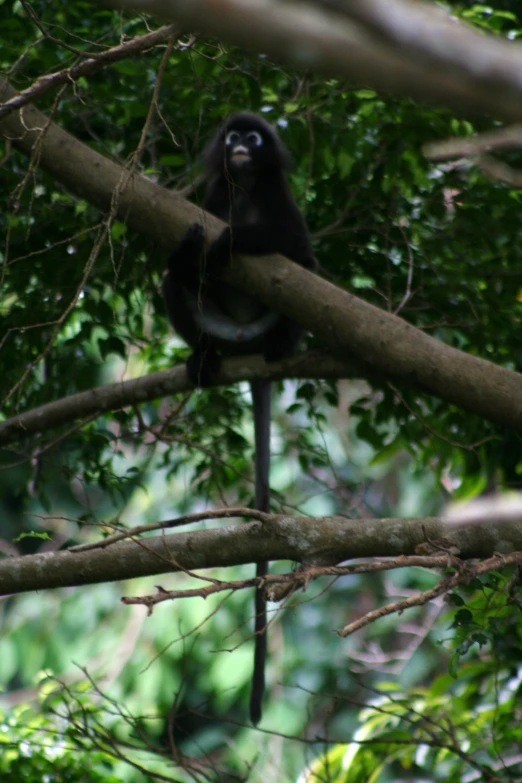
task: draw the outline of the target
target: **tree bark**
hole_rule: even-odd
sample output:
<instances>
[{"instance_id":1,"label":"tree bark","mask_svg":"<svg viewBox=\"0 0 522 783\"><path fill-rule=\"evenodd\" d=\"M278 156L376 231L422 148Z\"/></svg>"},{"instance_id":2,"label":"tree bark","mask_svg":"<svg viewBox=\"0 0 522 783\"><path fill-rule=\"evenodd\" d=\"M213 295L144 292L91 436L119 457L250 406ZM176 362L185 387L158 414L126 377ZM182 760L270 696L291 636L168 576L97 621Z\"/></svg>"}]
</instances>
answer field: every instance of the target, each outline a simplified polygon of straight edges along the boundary
<instances>
[{"instance_id":1,"label":"tree bark","mask_svg":"<svg viewBox=\"0 0 522 783\"><path fill-rule=\"evenodd\" d=\"M264 522L244 522L235 526L145 538L80 552L62 551L0 560L0 595L40 589L83 585L179 571L223 567L261 561L284 560L313 564L332 564L355 558L408 555L414 554L417 546L426 542L444 540L444 545L453 545L464 559L522 550L522 527L520 518L505 520L491 516L485 524L456 524L437 517L401 519L375 519L353 520L275 515Z\"/></svg>"}]
</instances>

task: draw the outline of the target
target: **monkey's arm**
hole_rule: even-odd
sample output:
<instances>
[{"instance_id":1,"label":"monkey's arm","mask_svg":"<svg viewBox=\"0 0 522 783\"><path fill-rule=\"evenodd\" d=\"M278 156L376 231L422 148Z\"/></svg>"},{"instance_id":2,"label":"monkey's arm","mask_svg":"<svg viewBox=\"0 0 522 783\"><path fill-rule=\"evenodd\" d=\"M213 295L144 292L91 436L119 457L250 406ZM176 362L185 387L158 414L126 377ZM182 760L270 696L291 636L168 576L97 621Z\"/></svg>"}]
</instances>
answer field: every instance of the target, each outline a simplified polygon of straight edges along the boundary
<instances>
[{"instance_id":1,"label":"monkey's arm","mask_svg":"<svg viewBox=\"0 0 522 783\"><path fill-rule=\"evenodd\" d=\"M180 243L172 253L167 262L167 275L171 275L172 279L181 284L190 286L192 288L198 285L199 279L199 261L202 251L204 243L204 231L202 226L198 223L193 223L186 231Z\"/></svg>"},{"instance_id":2,"label":"monkey's arm","mask_svg":"<svg viewBox=\"0 0 522 783\"><path fill-rule=\"evenodd\" d=\"M298 226L291 226L280 224L261 224L252 225L242 225L226 228L211 246L207 254L208 274L218 273L229 261L232 253L243 253L251 255L268 255L274 253L280 253L309 269L316 269L317 263L312 252L308 235L305 229Z\"/></svg>"},{"instance_id":3,"label":"monkey's arm","mask_svg":"<svg viewBox=\"0 0 522 783\"><path fill-rule=\"evenodd\" d=\"M168 259L167 266L162 285L162 290L169 318L175 329L186 342L193 347L199 343L200 331L194 320L190 307L184 294L184 289L189 288L196 295L199 285L199 259L204 241L203 228L198 224L193 224L186 232L180 244Z\"/></svg>"}]
</instances>

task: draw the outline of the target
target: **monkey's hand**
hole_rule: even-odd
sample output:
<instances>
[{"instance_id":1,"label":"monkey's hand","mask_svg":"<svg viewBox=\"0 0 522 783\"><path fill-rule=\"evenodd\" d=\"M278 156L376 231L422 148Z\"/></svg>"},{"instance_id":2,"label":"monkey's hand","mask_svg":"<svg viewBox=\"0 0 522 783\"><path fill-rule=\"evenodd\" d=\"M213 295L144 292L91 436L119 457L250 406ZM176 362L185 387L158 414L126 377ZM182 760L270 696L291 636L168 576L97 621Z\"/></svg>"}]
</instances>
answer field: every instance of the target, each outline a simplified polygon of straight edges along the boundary
<instances>
[{"instance_id":1,"label":"monkey's hand","mask_svg":"<svg viewBox=\"0 0 522 783\"><path fill-rule=\"evenodd\" d=\"M202 226L197 223L193 223L186 231L180 243L170 256L167 263L168 272L171 274L173 280L185 285L196 285L198 281L197 268L199 259L202 252L204 241L204 231Z\"/></svg>"},{"instance_id":2,"label":"monkey's hand","mask_svg":"<svg viewBox=\"0 0 522 783\"><path fill-rule=\"evenodd\" d=\"M202 250L204 242L204 231L203 226L198 223L193 223L186 231L179 246L173 255L183 258L184 264L190 258L196 260L199 256Z\"/></svg>"},{"instance_id":3,"label":"monkey's hand","mask_svg":"<svg viewBox=\"0 0 522 783\"><path fill-rule=\"evenodd\" d=\"M292 242L288 246L288 230L286 226L262 225L253 225L247 224L224 229L218 238L207 251L205 262L205 273L210 277L217 276L229 262L233 253L243 253L253 255L265 255L273 253L280 253L295 257L291 250L295 250L295 237L292 237Z\"/></svg>"},{"instance_id":4,"label":"monkey's hand","mask_svg":"<svg viewBox=\"0 0 522 783\"><path fill-rule=\"evenodd\" d=\"M230 228L226 227L222 232L218 238L212 244L208 250L203 261L204 275L211 279L219 276L221 271L227 266L230 260L233 249L232 236Z\"/></svg>"}]
</instances>

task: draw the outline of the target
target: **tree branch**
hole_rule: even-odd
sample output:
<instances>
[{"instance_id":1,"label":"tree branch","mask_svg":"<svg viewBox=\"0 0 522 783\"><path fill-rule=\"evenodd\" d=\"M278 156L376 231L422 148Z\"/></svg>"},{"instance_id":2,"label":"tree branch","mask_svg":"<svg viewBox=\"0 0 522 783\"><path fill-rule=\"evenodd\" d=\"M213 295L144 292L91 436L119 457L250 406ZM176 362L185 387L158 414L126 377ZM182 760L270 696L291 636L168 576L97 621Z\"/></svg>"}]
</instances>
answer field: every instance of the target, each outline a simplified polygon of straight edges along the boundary
<instances>
[{"instance_id":1,"label":"tree branch","mask_svg":"<svg viewBox=\"0 0 522 783\"><path fill-rule=\"evenodd\" d=\"M453 158L466 157L474 158L487 151L517 148L522 147L522 125L512 125L507 127L500 128L470 137L460 138L450 138L426 144L423 148L424 155L431 160L445 160Z\"/></svg>"},{"instance_id":2,"label":"tree branch","mask_svg":"<svg viewBox=\"0 0 522 783\"><path fill-rule=\"evenodd\" d=\"M493 553L522 550L522 528L520 517L507 520L490 516L488 524L460 525L436 517L401 519L376 519L348 520L337 518L314 518L284 515L267 515L265 522L255 521L242 523L231 527L179 533L116 543L104 549L97 548L86 551L61 551L0 560L0 594L8 594L33 590L98 583L178 571L230 566L253 562L283 559L311 564L331 564L354 558L411 555L428 541L435 545L438 539L457 551L460 558L490 557Z\"/></svg>"},{"instance_id":3,"label":"tree branch","mask_svg":"<svg viewBox=\"0 0 522 783\"><path fill-rule=\"evenodd\" d=\"M95 56L89 54L87 58L81 62L53 73L44 75L39 78L29 87L15 95L0 106L0 118L28 104L53 89L61 85L75 82L82 77L91 75L115 62L144 52L159 44L165 43L176 36L177 29L175 25L167 25L151 33L136 37Z\"/></svg>"},{"instance_id":4,"label":"tree branch","mask_svg":"<svg viewBox=\"0 0 522 783\"><path fill-rule=\"evenodd\" d=\"M486 113L509 120L522 120L522 50L518 44L482 34L464 23L457 23L437 9L412 0L363 0L318 3L324 7L319 9L311 3L285 3L272 0L189 0L101 0L101 5L149 13L255 52L260 52L298 68L347 78L353 87L361 86L454 108L458 112ZM334 6L337 10L332 11L323 6Z\"/></svg>"},{"instance_id":5,"label":"tree branch","mask_svg":"<svg viewBox=\"0 0 522 783\"><path fill-rule=\"evenodd\" d=\"M79 419L96 416L106 411L117 410L188 390L193 387L186 374L185 364L168 370L154 372L139 378L98 387L51 402L0 422L0 446L19 441L23 437L70 423ZM361 363L337 359L316 350L305 353L297 354L282 362L267 364L260 355L228 359L223 362L220 372L213 381L213 385L227 385L243 380L279 380L292 377L305 378L348 378L375 377L375 373Z\"/></svg>"},{"instance_id":6,"label":"tree branch","mask_svg":"<svg viewBox=\"0 0 522 783\"><path fill-rule=\"evenodd\" d=\"M348 18L363 25L365 31L392 46L395 51L404 53L404 57L425 67L436 68L439 74L449 71L461 78L469 79L472 92L477 88L481 90L500 89L503 94L512 93L520 95L521 85L519 74L522 63L522 48L505 40L489 35L457 19L435 4L417 0L318 0L325 5L338 10Z\"/></svg>"}]
</instances>

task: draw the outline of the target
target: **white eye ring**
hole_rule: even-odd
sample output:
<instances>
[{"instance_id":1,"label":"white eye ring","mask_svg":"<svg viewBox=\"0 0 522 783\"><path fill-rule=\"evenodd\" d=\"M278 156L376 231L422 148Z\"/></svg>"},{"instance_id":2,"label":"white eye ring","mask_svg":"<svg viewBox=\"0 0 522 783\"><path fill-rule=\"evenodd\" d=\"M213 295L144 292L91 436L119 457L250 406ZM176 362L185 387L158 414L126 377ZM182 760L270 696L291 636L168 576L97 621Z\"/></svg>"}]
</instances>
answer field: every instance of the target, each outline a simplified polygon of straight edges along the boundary
<instances>
[{"instance_id":1,"label":"white eye ring","mask_svg":"<svg viewBox=\"0 0 522 783\"><path fill-rule=\"evenodd\" d=\"M240 134L236 131L229 131L226 137L226 145L231 145L237 143L240 139Z\"/></svg>"},{"instance_id":2,"label":"white eye ring","mask_svg":"<svg viewBox=\"0 0 522 783\"><path fill-rule=\"evenodd\" d=\"M263 139L261 135L257 132L255 131L250 131L247 135L247 141L256 145L254 146L261 146L263 143Z\"/></svg>"}]
</instances>

